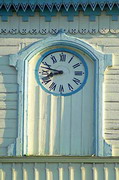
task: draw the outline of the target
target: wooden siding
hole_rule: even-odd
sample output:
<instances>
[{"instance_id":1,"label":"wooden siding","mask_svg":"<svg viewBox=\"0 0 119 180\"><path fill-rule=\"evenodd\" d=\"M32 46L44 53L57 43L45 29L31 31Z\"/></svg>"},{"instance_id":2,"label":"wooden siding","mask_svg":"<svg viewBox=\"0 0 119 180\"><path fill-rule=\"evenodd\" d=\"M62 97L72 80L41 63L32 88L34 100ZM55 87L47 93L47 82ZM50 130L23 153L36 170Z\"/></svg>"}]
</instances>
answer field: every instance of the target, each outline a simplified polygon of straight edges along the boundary
<instances>
[{"instance_id":1,"label":"wooden siding","mask_svg":"<svg viewBox=\"0 0 119 180\"><path fill-rule=\"evenodd\" d=\"M105 101L104 105L105 109L104 120L104 125L105 131L104 129L105 136L105 140L106 138L107 142L113 146L113 155L119 155L119 66L115 66L117 67L111 67L107 68L105 72L104 87L104 93L105 93L104 97L105 97L104 101Z\"/></svg>"},{"instance_id":2,"label":"wooden siding","mask_svg":"<svg viewBox=\"0 0 119 180\"><path fill-rule=\"evenodd\" d=\"M14 67L10 67L9 65L8 56L3 56L5 57L0 57L0 155L7 155L7 147L14 142L16 137L17 137L17 73Z\"/></svg>"},{"instance_id":3,"label":"wooden siding","mask_svg":"<svg viewBox=\"0 0 119 180\"><path fill-rule=\"evenodd\" d=\"M0 179L3 180L40 180L38 179L45 180L103 180L118 180L119 178L119 159L117 158L108 158L82 157L31 157L23 157L15 158L11 157L13 158L0 158Z\"/></svg>"}]
</instances>

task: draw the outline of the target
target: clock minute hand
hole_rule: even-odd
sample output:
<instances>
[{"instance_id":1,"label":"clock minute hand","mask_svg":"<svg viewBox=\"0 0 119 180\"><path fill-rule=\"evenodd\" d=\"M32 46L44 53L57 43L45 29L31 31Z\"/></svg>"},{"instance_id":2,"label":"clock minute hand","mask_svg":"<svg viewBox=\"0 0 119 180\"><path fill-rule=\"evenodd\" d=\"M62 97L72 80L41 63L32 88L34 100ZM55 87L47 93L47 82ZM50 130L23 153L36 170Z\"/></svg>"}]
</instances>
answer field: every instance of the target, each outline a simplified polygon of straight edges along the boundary
<instances>
[{"instance_id":1,"label":"clock minute hand","mask_svg":"<svg viewBox=\"0 0 119 180\"><path fill-rule=\"evenodd\" d=\"M43 68L54 71L61 73L59 72L63 72L63 71L50 68L41 66L41 68Z\"/></svg>"},{"instance_id":2,"label":"clock minute hand","mask_svg":"<svg viewBox=\"0 0 119 180\"><path fill-rule=\"evenodd\" d=\"M63 71L60 71L56 72L52 73L52 72L46 76L42 78L42 80L46 80L49 79L49 78L54 76L55 75L63 74Z\"/></svg>"}]
</instances>

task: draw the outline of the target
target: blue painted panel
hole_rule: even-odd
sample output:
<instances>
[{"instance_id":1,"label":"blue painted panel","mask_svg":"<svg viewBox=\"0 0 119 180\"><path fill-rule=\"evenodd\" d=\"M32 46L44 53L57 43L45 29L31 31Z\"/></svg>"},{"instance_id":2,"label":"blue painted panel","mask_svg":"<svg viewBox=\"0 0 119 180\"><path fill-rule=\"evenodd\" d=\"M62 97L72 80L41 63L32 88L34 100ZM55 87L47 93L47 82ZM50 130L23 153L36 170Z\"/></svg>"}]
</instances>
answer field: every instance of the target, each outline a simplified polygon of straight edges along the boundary
<instances>
[{"instance_id":1,"label":"blue painted panel","mask_svg":"<svg viewBox=\"0 0 119 180\"><path fill-rule=\"evenodd\" d=\"M2 9L0 12L1 20L4 21L8 21L8 16L12 16L13 14L11 10L9 11L4 10L6 9Z\"/></svg>"},{"instance_id":2,"label":"blue painted panel","mask_svg":"<svg viewBox=\"0 0 119 180\"><path fill-rule=\"evenodd\" d=\"M22 20L26 22L27 21L28 21L29 16L34 16L34 12L33 12L29 9L24 12L24 11L20 9L17 14L19 15L17 16L22 16Z\"/></svg>"},{"instance_id":3,"label":"blue painted panel","mask_svg":"<svg viewBox=\"0 0 119 180\"><path fill-rule=\"evenodd\" d=\"M70 22L74 20L74 16L78 16L79 12L80 11L74 11L74 8L72 7L71 6L67 12L65 9L62 9L62 16L67 16L67 20Z\"/></svg>"},{"instance_id":4,"label":"blue painted panel","mask_svg":"<svg viewBox=\"0 0 119 180\"><path fill-rule=\"evenodd\" d=\"M54 16L56 16L57 12L55 8L51 13L47 8L44 12L40 12L41 17L42 16L45 16L45 20L46 22L50 22L51 21L51 17Z\"/></svg>"}]
</instances>

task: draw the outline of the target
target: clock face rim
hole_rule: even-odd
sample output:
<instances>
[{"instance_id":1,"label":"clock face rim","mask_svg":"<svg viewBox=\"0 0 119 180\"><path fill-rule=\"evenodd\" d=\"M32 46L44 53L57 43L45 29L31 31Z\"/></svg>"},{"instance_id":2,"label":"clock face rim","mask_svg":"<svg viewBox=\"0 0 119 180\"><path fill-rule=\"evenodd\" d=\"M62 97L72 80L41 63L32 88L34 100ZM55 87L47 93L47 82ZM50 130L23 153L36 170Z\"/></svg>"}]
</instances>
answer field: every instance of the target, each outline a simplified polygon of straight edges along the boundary
<instances>
[{"instance_id":1,"label":"clock face rim","mask_svg":"<svg viewBox=\"0 0 119 180\"><path fill-rule=\"evenodd\" d=\"M35 78L38 84L44 91L55 96L68 96L72 95L76 93L82 89L86 83L88 78L88 67L83 57L77 52L75 50L69 49L65 47L66 48L54 48L47 51L43 53L39 59L38 60L36 64L35 71ZM76 56L82 63L84 67L85 72L85 76L83 81L81 85L76 89L75 90L68 93L60 94L62 93L56 93L52 91L50 91L44 87L42 83L40 82L39 77L39 67L42 61L49 55L53 53L55 53L56 52L67 52L71 54Z\"/></svg>"}]
</instances>

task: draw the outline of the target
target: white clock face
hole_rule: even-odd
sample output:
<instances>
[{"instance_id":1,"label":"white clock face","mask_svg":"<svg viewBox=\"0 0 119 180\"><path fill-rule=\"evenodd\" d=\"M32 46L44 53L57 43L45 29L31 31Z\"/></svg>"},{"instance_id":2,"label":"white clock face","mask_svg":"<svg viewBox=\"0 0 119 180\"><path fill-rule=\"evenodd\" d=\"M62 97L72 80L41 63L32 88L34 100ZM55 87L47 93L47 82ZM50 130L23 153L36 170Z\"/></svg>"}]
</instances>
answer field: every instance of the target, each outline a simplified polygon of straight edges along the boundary
<instances>
[{"instance_id":1,"label":"white clock face","mask_svg":"<svg viewBox=\"0 0 119 180\"><path fill-rule=\"evenodd\" d=\"M68 49L62 48L58 48L60 49L54 49L49 51L42 55L42 57L38 60L35 71L36 79L38 83L46 92L56 95L67 96L75 93L79 91L85 84L87 80L88 74L88 69L86 63L81 55L80 55L74 51Z\"/></svg>"}]
</instances>

